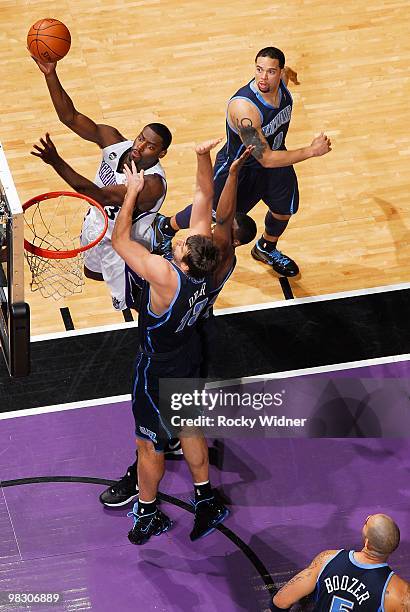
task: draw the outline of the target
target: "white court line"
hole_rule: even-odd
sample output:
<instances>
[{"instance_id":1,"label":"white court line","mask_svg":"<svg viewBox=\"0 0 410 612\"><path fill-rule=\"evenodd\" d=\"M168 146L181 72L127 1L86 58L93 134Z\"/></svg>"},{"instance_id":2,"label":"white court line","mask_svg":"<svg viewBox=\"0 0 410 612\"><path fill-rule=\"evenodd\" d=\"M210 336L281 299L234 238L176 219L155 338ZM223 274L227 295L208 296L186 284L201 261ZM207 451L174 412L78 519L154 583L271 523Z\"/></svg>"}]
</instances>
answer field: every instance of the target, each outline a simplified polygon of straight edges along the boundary
<instances>
[{"instance_id":1,"label":"white court line","mask_svg":"<svg viewBox=\"0 0 410 612\"><path fill-rule=\"evenodd\" d=\"M218 383L209 383L206 388L211 388L242 384L260 379L277 379L301 376L350 369L362 368L368 366L407 361L410 361L410 354L404 354L400 355L364 360L302 369L254 376L235 379ZM131 394L100 398L51 406L28 409L4 413L0 413L0 420L50 413L115 403L123 402L131 400Z\"/></svg>"},{"instance_id":2,"label":"white court line","mask_svg":"<svg viewBox=\"0 0 410 612\"><path fill-rule=\"evenodd\" d=\"M69 403L43 407L15 411L3 413L0 413L0 420L43 414L51 413L90 407L123 402L131 400L131 394L121 395L109 397L93 399Z\"/></svg>"},{"instance_id":3,"label":"white court line","mask_svg":"<svg viewBox=\"0 0 410 612\"><path fill-rule=\"evenodd\" d=\"M402 290L410 288L410 283L402 283L393 285L357 290L300 298L296 298L289 300L284 300L221 309L217 309L213 312L217 316L246 312L250 312L274 308L280 308L287 307L309 303L328 301L347 298ZM83 329L48 333L30 337L32 342L55 339L60 338L119 330L133 327L137 327L137 321L122 323Z\"/></svg>"},{"instance_id":4,"label":"white court line","mask_svg":"<svg viewBox=\"0 0 410 612\"><path fill-rule=\"evenodd\" d=\"M221 383L215 382L208 383L206 388L212 388L244 384L253 382L258 379L263 380L288 378L295 377L332 372L354 369L399 362L410 361L410 354L401 354L403 355L390 356L378 358L374 358L360 361L354 361L302 369L258 375L223 381Z\"/></svg>"},{"instance_id":5,"label":"white court line","mask_svg":"<svg viewBox=\"0 0 410 612\"><path fill-rule=\"evenodd\" d=\"M310 303L328 301L347 298L402 290L410 288L410 283L402 283L388 286L383 286L366 289L354 290L330 294L326 294L315 296L310 296L302 298L297 298L244 306L220 309L214 311L214 315L221 315L260 310L292 306Z\"/></svg>"},{"instance_id":6,"label":"white court line","mask_svg":"<svg viewBox=\"0 0 410 612\"><path fill-rule=\"evenodd\" d=\"M138 325L136 321L128 322L123 323L115 324L90 328L79 329L69 330L71 331L54 332L32 336L31 338L31 342L35 342L39 341L70 337L71 336L88 335L86 334L100 333L110 331L115 331L128 328L135 327Z\"/></svg>"}]
</instances>

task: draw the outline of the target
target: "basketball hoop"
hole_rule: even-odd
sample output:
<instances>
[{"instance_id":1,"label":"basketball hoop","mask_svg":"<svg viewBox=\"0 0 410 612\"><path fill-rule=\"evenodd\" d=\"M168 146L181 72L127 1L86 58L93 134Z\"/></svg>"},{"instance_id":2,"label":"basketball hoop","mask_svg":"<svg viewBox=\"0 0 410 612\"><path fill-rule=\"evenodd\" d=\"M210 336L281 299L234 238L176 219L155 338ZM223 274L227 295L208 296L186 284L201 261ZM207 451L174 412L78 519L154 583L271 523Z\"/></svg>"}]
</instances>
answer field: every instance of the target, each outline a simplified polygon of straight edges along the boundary
<instances>
[{"instance_id":1,"label":"basketball hoop","mask_svg":"<svg viewBox=\"0 0 410 612\"><path fill-rule=\"evenodd\" d=\"M30 285L33 292L39 290L43 297L52 297L56 300L81 292L84 284L83 265L83 253L97 245L104 238L108 225L107 214L102 206L90 197L75 192L57 191L41 194L27 201L23 206L25 225L32 235L24 241L25 255L32 276ZM85 216L90 210L90 204L98 213L98 219L92 234L82 235L82 224Z\"/></svg>"}]
</instances>

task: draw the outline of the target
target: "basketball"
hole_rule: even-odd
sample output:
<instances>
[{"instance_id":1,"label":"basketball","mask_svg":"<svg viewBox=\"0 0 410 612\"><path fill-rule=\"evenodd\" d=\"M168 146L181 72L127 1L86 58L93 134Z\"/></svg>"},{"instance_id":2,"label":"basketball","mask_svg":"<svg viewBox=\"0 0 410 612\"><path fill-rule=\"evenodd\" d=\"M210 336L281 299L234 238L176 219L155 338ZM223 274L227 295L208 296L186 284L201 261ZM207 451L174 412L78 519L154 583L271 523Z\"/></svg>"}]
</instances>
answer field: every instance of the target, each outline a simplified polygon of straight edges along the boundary
<instances>
[{"instance_id":1,"label":"basketball","mask_svg":"<svg viewBox=\"0 0 410 612\"><path fill-rule=\"evenodd\" d=\"M69 51L71 43L71 36L67 27L61 22L55 19L47 18L40 20L33 24L28 33L27 38L27 47L30 53L34 58L47 63L56 62L63 58Z\"/></svg>"}]
</instances>

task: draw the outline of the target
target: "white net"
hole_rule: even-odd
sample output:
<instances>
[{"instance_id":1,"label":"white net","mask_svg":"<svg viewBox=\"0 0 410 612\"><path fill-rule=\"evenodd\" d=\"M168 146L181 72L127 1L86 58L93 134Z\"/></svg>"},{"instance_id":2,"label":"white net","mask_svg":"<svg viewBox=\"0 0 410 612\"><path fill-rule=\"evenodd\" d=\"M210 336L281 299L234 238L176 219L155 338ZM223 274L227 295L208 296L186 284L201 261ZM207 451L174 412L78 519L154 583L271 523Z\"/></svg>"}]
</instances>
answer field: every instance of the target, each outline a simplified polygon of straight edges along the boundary
<instances>
[{"instance_id":1,"label":"white net","mask_svg":"<svg viewBox=\"0 0 410 612\"><path fill-rule=\"evenodd\" d=\"M88 202L79 198L66 195L59 196L37 202L25 211L25 239L36 247L56 253L81 248L81 232L83 220L90 206ZM39 291L43 297L59 300L75 293L80 293L85 283L83 269L84 251L71 257L53 258L32 253L26 250L25 255L31 274L30 286L32 291ZM102 212L98 211L98 215L103 218Z\"/></svg>"}]
</instances>

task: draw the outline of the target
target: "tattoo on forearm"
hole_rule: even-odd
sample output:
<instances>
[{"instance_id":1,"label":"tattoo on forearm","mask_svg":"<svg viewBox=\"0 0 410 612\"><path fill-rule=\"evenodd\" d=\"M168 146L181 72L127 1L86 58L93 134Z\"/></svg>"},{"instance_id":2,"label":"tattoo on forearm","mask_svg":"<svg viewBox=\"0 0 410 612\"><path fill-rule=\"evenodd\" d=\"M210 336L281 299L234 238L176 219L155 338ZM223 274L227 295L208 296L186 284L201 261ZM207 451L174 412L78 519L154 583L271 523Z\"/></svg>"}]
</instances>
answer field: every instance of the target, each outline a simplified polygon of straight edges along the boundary
<instances>
[{"instance_id":1,"label":"tattoo on forearm","mask_svg":"<svg viewBox=\"0 0 410 612\"><path fill-rule=\"evenodd\" d=\"M244 117L240 121L237 118L237 128L240 134L242 140L245 146L253 145L256 148L252 151L252 155L257 159L261 159L266 148L266 144L261 140L260 136L257 131L252 124L252 119Z\"/></svg>"},{"instance_id":2,"label":"tattoo on forearm","mask_svg":"<svg viewBox=\"0 0 410 612\"><path fill-rule=\"evenodd\" d=\"M304 570L303 570L288 581L280 590L281 592L285 592L295 584L300 581L310 577L310 576L312 572L308 568Z\"/></svg>"},{"instance_id":3,"label":"tattoo on forearm","mask_svg":"<svg viewBox=\"0 0 410 612\"><path fill-rule=\"evenodd\" d=\"M321 568L324 562L329 556L335 552L327 550L318 554L313 560L309 566L297 574L292 578L281 588L279 592L286 593L288 589L292 590L292 587L297 583L308 579L312 577L312 575L317 575L318 571L318 568Z\"/></svg>"}]
</instances>

